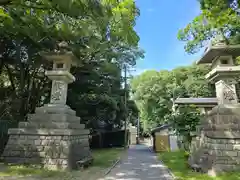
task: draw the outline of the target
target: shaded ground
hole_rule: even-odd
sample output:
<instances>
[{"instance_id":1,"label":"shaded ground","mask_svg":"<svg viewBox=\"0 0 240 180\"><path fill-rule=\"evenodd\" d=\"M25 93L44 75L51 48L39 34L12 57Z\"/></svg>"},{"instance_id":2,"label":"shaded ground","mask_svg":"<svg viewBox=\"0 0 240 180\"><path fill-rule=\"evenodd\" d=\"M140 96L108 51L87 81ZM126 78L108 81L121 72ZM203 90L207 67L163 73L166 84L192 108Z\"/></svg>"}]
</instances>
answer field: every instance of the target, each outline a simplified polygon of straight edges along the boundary
<instances>
[{"instance_id":1,"label":"shaded ground","mask_svg":"<svg viewBox=\"0 0 240 180\"><path fill-rule=\"evenodd\" d=\"M41 179L48 180L87 180L95 180L100 177L103 176L104 172L105 169L97 167L92 167L84 171L77 171L61 173L51 175L47 177L43 175L35 176L37 175L27 176L19 176L13 175L15 176L0 177L0 180L43 180Z\"/></svg>"},{"instance_id":2,"label":"shaded ground","mask_svg":"<svg viewBox=\"0 0 240 180\"><path fill-rule=\"evenodd\" d=\"M93 153L94 161L93 165L89 168L83 171L62 172L56 171L47 171L42 169L25 167L23 166L9 166L7 167L0 164L0 180L42 180L40 179L49 180L95 180L98 178L103 176L104 174L108 169L121 155L124 152L123 149L119 149L111 148L113 149L94 150Z\"/></svg>"},{"instance_id":3,"label":"shaded ground","mask_svg":"<svg viewBox=\"0 0 240 180\"><path fill-rule=\"evenodd\" d=\"M174 174L177 178L179 180L240 180L240 172L236 172L224 174L218 177L210 177L206 174L202 174L200 173L194 172L189 168L188 167L187 163L187 159L184 155L184 152L182 151L178 151L174 152L166 152L159 154L159 159L161 159L168 167Z\"/></svg>"},{"instance_id":4,"label":"shaded ground","mask_svg":"<svg viewBox=\"0 0 240 180\"><path fill-rule=\"evenodd\" d=\"M100 180L170 180L174 179L172 177L162 163L158 161L156 156L149 150L148 146L144 145L134 145L136 146L131 146L128 151L128 152L119 164L111 171L109 175L104 178L97 179Z\"/></svg>"}]
</instances>

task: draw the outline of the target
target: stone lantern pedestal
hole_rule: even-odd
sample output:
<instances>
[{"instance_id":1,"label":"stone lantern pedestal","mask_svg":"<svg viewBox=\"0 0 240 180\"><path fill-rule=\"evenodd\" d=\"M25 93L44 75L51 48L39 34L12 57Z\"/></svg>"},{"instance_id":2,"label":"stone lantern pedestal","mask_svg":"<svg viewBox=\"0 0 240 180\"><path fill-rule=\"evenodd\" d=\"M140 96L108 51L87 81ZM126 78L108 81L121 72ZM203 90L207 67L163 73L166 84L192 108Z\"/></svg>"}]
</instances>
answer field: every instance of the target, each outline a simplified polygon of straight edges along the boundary
<instances>
[{"instance_id":1,"label":"stone lantern pedestal","mask_svg":"<svg viewBox=\"0 0 240 180\"><path fill-rule=\"evenodd\" d=\"M46 74L52 81L51 99L49 104L44 105L43 107L36 108L35 114L28 114L28 122L20 122L18 128L14 129L9 129L9 139L2 156L5 162L17 164L37 164L49 169L77 169L77 162L87 157L91 156L89 146L88 135L89 137L89 130L85 129L85 125L80 123L80 117L77 117L75 111L66 105L67 91L68 84L73 82L75 79L73 75L69 72L72 64L74 56L70 53L63 52L65 53L60 53L42 54L45 59L53 61L53 68L51 71L47 71Z\"/></svg>"}]
</instances>

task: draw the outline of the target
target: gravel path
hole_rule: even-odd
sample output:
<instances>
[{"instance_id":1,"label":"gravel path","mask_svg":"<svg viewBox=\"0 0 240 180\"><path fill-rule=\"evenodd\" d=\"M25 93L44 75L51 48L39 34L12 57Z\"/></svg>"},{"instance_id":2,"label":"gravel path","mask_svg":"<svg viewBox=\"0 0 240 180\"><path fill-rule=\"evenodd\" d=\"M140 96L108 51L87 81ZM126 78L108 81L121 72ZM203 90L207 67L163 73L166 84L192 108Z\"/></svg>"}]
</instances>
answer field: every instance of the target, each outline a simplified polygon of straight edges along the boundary
<instances>
[{"instance_id":1,"label":"gravel path","mask_svg":"<svg viewBox=\"0 0 240 180\"><path fill-rule=\"evenodd\" d=\"M121 163L118 164L106 177L98 179L99 180L172 180L174 179L170 174L166 167L160 162L157 159L157 158L154 153L152 153L146 145L136 145L130 147L127 154L125 158L122 159Z\"/></svg>"}]
</instances>

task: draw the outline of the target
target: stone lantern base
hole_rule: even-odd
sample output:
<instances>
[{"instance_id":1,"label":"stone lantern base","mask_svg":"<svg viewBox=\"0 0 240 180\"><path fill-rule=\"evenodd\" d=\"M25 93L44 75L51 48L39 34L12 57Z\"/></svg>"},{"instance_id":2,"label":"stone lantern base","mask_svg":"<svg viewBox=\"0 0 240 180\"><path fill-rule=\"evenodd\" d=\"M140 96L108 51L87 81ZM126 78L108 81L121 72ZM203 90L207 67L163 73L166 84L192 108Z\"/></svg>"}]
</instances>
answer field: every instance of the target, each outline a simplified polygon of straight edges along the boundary
<instances>
[{"instance_id":1,"label":"stone lantern base","mask_svg":"<svg viewBox=\"0 0 240 180\"><path fill-rule=\"evenodd\" d=\"M88 138L89 130L85 129L85 125L80 124L80 118L76 116L76 113L66 105L53 105L49 104L36 109L36 114L29 114L28 118L28 122L20 122L18 128L14 129L9 129L9 140L2 155L3 160L7 163L20 164L32 164L41 165L46 168L51 169L77 169L77 161L78 161L91 156Z\"/></svg>"},{"instance_id":2,"label":"stone lantern base","mask_svg":"<svg viewBox=\"0 0 240 180\"><path fill-rule=\"evenodd\" d=\"M228 105L219 105L213 108L202 122L200 126L200 131L198 135L191 145L191 154L189 158L189 163L191 167L197 170L208 173L214 176L222 172L233 171L240 170L240 114L240 104L230 104Z\"/></svg>"}]
</instances>

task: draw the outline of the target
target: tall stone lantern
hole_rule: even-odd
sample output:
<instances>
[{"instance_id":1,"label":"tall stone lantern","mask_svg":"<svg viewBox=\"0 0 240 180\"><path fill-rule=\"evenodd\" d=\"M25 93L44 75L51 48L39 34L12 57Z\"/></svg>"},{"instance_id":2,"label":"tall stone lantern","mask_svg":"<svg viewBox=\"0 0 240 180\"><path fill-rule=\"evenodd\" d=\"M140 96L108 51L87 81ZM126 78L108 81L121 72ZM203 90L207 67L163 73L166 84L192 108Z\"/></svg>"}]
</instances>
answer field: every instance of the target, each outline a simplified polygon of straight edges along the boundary
<instances>
[{"instance_id":1,"label":"tall stone lantern","mask_svg":"<svg viewBox=\"0 0 240 180\"><path fill-rule=\"evenodd\" d=\"M76 117L76 112L66 105L68 84L73 82L75 80L74 76L69 72L72 65L76 64L76 59L72 53L67 51L57 51L59 52L46 53L42 53L43 58L53 62L53 67L51 71L46 71L46 75L52 80L51 98L50 103L36 109L35 114L28 114L28 122L20 122L18 128L13 129L9 129L9 139L2 156L3 160L8 163L25 164L34 164L41 165L49 169L77 169L77 162L87 158L91 157L88 138L89 130L85 129L85 125L80 124L80 117Z\"/></svg>"},{"instance_id":2,"label":"tall stone lantern","mask_svg":"<svg viewBox=\"0 0 240 180\"><path fill-rule=\"evenodd\" d=\"M236 171L240 170L240 106L236 90L236 84L239 83L240 77L240 65L235 65L234 61L236 57L240 56L240 45L227 45L223 43L217 43L207 48L203 56L197 63L200 64L207 64L211 65L211 70L205 77L210 83L215 84L216 92L216 98L197 98L193 101L189 98L180 98L174 103L181 104L200 104L199 101L204 102L205 116L200 122L200 124L197 128L197 137L192 141L190 150L191 152L189 159L189 163L192 168L196 170L202 171L214 176L219 173L227 171ZM211 109L207 109L207 104L211 105Z\"/></svg>"},{"instance_id":3,"label":"tall stone lantern","mask_svg":"<svg viewBox=\"0 0 240 180\"><path fill-rule=\"evenodd\" d=\"M203 171L207 172L211 175L215 175L224 171L232 171L240 169L240 153L238 152L240 149L240 107L236 90L236 84L239 83L240 77L240 66L234 63L236 57L240 56L240 45L227 45L223 43L218 43L213 46L210 46L205 52L202 58L198 62L198 64L211 64L212 70L204 77L211 83L215 84L216 96L218 104L210 111L208 113L201 123L201 130L198 138L199 142L197 149L191 156L193 161L200 166Z\"/></svg>"}]
</instances>

